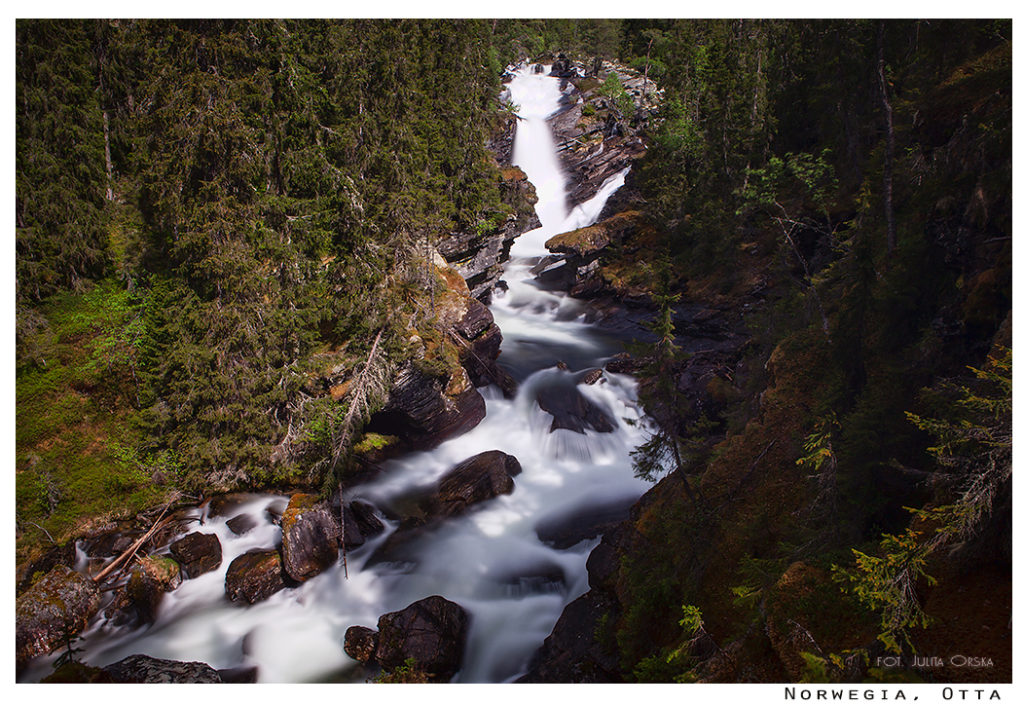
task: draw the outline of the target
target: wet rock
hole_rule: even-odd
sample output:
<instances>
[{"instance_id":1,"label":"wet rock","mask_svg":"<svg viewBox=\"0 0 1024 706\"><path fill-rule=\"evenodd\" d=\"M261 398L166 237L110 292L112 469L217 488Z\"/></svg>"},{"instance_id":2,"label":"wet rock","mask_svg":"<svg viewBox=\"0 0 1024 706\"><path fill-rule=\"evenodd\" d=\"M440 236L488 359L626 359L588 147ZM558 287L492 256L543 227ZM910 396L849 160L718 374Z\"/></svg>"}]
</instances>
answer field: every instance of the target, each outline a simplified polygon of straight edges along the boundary
<instances>
[{"instance_id":1,"label":"wet rock","mask_svg":"<svg viewBox=\"0 0 1024 706\"><path fill-rule=\"evenodd\" d=\"M584 372L579 380L584 384L591 385L596 384L596 383L603 378L603 370L596 368Z\"/></svg>"},{"instance_id":2,"label":"wet rock","mask_svg":"<svg viewBox=\"0 0 1024 706\"><path fill-rule=\"evenodd\" d=\"M537 537L544 543L557 549L566 549L584 540L593 538L607 531L629 516L629 509L636 498L625 498L586 506L541 519L536 526Z\"/></svg>"},{"instance_id":3,"label":"wet rock","mask_svg":"<svg viewBox=\"0 0 1024 706\"><path fill-rule=\"evenodd\" d=\"M636 230L640 215L638 211L626 211L589 226L556 235L546 241L545 245L552 253L560 253L583 262L589 262L602 250L614 243L620 242Z\"/></svg>"},{"instance_id":4,"label":"wet rock","mask_svg":"<svg viewBox=\"0 0 1024 706\"><path fill-rule=\"evenodd\" d=\"M172 558L160 555L160 557L144 557L132 567L128 581L117 593L104 615L115 625L122 625L132 623L150 623L155 620L160 603L165 593L175 590L182 582L181 566Z\"/></svg>"},{"instance_id":5,"label":"wet rock","mask_svg":"<svg viewBox=\"0 0 1024 706\"><path fill-rule=\"evenodd\" d=\"M216 535L193 532L170 544L169 553L178 561L188 578L195 578L205 573L216 569L220 566L222 559L222 550L220 542Z\"/></svg>"},{"instance_id":6,"label":"wet rock","mask_svg":"<svg viewBox=\"0 0 1024 706\"><path fill-rule=\"evenodd\" d=\"M512 212L503 222L483 231L459 232L451 233L437 243L437 250L458 272L465 280L472 297L484 302L489 302L493 288L503 274L503 264L508 261L511 247L516 237L539 226L540 222L533 207L537 200L536 191L520 168L507 165L511 152L511 142L515 129L516 118L510 118L503 128L503 133L492 144L500 162L504 167L500 173L499 189L502 201L511 208Z\"/></svg>"},{"instance_id":7,"label":"wet rock","mask_svg":"<svg viewBox=\"0 0 1024 706\"><path fill-rule=\"evenodd\" d=\"M614 589L614 580L617 574L619 562L616 550L613 544L603 540L598 546L593 549L586 563L589 585L594 588L610 591Z\"/></svg>"},{"instance_id":8,"label":"wet rock","mask_svg":"<svg viewBox=\"0 0 1024 706\"><path fill-rule=\"evenodd\" d=\"M146 655L133 655L103 668L115 683L222 683L222 679L216 670L203 662L185 662L153 658Z\"/></svg>"},{"instance_id":9,"label":"wet rock","mask_svg":"<svg viewBox=\"0 0 1024 706\"><path fill-rule=\"evenodd\" d=\"M341 526L329 503L321 501L311 494L298 493L293 495L282 517L282 564L285 571L294 580L302 582L320 573L334 564L338 558Z\"/></svg>"},{"instance_id":10,"label":"wet rock","mask_svg":"<svg viewBox=\"0 0 1024 706\"><path fill-rule=\"evenodd\" d=\"M234 602L242 602L253 604L264 600L275 593L287 587L288 583L282 568L281 556L277 550L260 549L252 551L235 558L228 567L225 582L225 591L228 599Z\"/></svg>"},{"instance_id":11,"label":"wet rock","mask_svg":"<svg viewBox=\"0 0 1024 706\"><path fill-rule=\"evenodd\" d=\"M615 355L605 363L605 369L609 372L621 374L632 374L638 371L642 366L642 362L634 358L628 353L623 352Z\"/></svg>"},{"instance_id":12,"label":"wet rock","mask_svg":"<svg viewBox=\"0 0 1024 706\"><path fill-rule=\"evenodd\" d=\"M594 637L601 624L614 625L620 612L614 600L603 592L591 590L566 606L552 632L531 659L528 672L517 681L537 683L597 683L620 682L618 658L604 649Z\"/></svg>"},{"instance_id":13,"label":"wet rock","mask_svg":"<svg viewBox=\"0 0 1024 706\"><path fill-rule=\"evenodd\" d=\"M370 628L361 626L352 626L347 629L344 640L344 652L357 661L364 663L373 659L378 645L378 632Z\"/></svg>"},{"instance_id":14,"label":"wet rock","mask_svg":"<svg viewBox=\"0 0 1024 706\"><path fill-rule=\"evenodd\" d=\"M225 493L227 494L215 495L209 499L207 507L207 513L209 517L214 517L225 516L233 514L245 503L258 497L249 493Z\"/></svg>"},{"instance_id":15,"label":"wet rock","mask_svg":"<svg viewBox=\"0 0 1024 706\"><path fill-rule=\"evenodd\" d=\"M366 501L356 500L349 504L348 508L363 536L369 538L377 535L384 531L385 527L383 522L378 516L375 507Z\"/></svg>"},{"instance_id":16,"label":"wet rock","mask_svg":"<svg viewBox=\"0 0 1024 706\"><path fill-rule=\"evenodd\" d=\"M541 593L557 593L564 592L567 587L567 580L564 569L558 563L547 561L541 561L536 563L501 569L487 577L492 581L505 587L516 595L523 595Z\"/></svg>"},{"instance_id":17,"label":"wet rock","mask_svg":"<svg viewBox=\"0 0 1024 706\"><path fill-rule=\"evenodd\" d=\"M421 517L409 517L401 522L394 532L387 537L366 562L368 567L380 564L387 564L407 566L414 566L419 563L421 542L426 538L438 527L438 523Z\"/></svg>"},{"instance_id":18,"label":"wet rock","mask_svg":"<svg viewBox=\"0 0 1024 706\"><path fill-rule=\"evenodd\" d=\"M375 654L377 660L385 669L394 669L405 664L407 659L412 658L417 668L432 675L436 681L448 681L460 668L465 648L470 616L460 605L436 595L415 602L404 609L381 616L378 622L378 644Z\"/></svg>"},{"instance_id":19,"label":"wet rock","mask_svg":"<svg viewBox=\"0 0 1024 706\"><path fill-rule=\"evenodd\" d=\"M555 417L549 430L566 429L583 434L586 428L599 432L606 433L616 430L617 425L612 418L597 405L584 396L571 383L562 385L552 385L542 388L537 394L537 401L541 408Z\"/></svg>"},{"instance_id":20,"label":"wet rock","mask_svg":"<svg viewBox=\"0 0 1024 706\"><path fill-rule=\"evenodd\" d=\"M472 429L482 420L485 414L485 402L477 390L470 385L456 392L446 392L444 383L419 370L411 364L406 364L397 374L389 394L389 399L384 409L374 415L368 425L368 431L396 436L410 449L420 450L434 448L443 441Z\"/></svg>"},{"instance_id":21,"label":"wet rock","mask_svg":"<svg viewBox=\"0 0 1024 706\"><path fill-rule=\"evenodd\" d=\"M142 535L142 531L136 529L128 522L121 521L86 538L84 545L84 550L89 557L102 558L119 555L129 548L133 543L137 539Z\"/></svg>"},{"instance_id":22,"label":"wet rock","mask_svg":"<svg viewBox=\"0 0 1024 706\"><path fill-rule=\"evenodd\" d=\"M238 667L216 670L223 683L228 683L249 684L256 683L258 679L259 668L256 666L242 666Z\"/></svg>"},{"instance_id":23,"label":"wet rock","mask_svg":"<svg viewBox=\"0 0 1024 706\"><path fill-rule=\"evenodd\" d=\"M68 634L75 635L82 631L100 607L100 593L96 584L88 578L63 565L57 565L16 600L16 658L19 668L32 658L47 653L60 644Z\"/></svg>"},{"instance_id":24,"label":"wet rock","mask_svg":"<svg viewBox=\"0 0 1024 706\"><path fill-rule=\"evenodd\" d=\"M460 463L441 477L438 486L437 499L440 505L442 514L449 516L461 513L470 505L490 499L502 494L510 494L514 488L512 477L521 473L521 466L515 457L496 450L492 450L478 454Z\"/></svg>"},{"instance_id":25,"label":"wet rock","mask_svg":"<svg viewBox=\"0 0 1024 706\"><path fill-rule=\"evenodd\" d=\"M236 535L240 536L246 534L257 526L257 520L251 514L243 513L232 518L226 522L226 526Z\"/></svg>"},{"instance_id":26,"label":"wet rock","mask_svg":"<svg viewBox=\"0 0 1024 706\"><path fill-rule=\"evenodd\" d=\"M280 499L272 502L265 507L264 513L268 520L274 524L280 526L282 517L287 507L288 503L288 499Z\"/></svg>"}]
</instances>

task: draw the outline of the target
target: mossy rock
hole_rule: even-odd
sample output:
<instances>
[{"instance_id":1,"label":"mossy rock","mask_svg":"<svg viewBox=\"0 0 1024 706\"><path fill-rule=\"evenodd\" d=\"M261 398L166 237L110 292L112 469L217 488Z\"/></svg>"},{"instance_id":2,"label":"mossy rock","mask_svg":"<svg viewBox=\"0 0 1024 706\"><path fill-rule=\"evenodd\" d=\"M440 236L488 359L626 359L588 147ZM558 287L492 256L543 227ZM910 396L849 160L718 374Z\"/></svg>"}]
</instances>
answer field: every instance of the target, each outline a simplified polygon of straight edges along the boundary
<instances>
[{"instance_id":1,"label":"mossy rock","mask_svg":"<svg viewBox=\"0 0 1024 706\"><path fill-rule=\"evenodd\" d=\"M93 581L65 566L59 564L16 600L16 658L19 665L24 665L29 660L52 650L68 637L80 633L100 607L100 591Z\"/></svg>"},{"instance_id":2,"label":"mossy rock","mask_svg":"<svg viewBox=\"0 0 1024 706\"><path fill-rule=\"evenodd\" d=\"M549 239L544 246L552 252L561 253L582 258L587 258L612 244L619 241L631 230L637 226L641 215L638 211L625 211L592 225L557 235Z\"/></svg>"}]
</instances>

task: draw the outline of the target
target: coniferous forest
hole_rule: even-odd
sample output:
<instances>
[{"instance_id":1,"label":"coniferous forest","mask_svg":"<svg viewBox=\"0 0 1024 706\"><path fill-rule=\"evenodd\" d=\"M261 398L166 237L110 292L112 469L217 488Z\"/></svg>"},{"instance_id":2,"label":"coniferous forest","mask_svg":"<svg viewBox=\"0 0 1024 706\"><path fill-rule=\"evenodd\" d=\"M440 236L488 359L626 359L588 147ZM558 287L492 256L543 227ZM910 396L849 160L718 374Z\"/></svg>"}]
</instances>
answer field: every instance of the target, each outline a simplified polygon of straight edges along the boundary
<instances>
[{"instance_id":1,"label":"coniferous forest","mask_svg":"<svg viewBox=\"0 0 1024 706\"><path fill-rule=\"evenodd\" d=\"M19 681L1011 682L1011 22L1007 20L120 20L16 21L16 644ZM306 671L274 661L275 628L303 641L289 621L307 603L321 609ZM177 652L173 629L218 615L228 624L192 652ZM548 150L558 184L547 184L527 149Z\"/></svg>"}]
</instances>

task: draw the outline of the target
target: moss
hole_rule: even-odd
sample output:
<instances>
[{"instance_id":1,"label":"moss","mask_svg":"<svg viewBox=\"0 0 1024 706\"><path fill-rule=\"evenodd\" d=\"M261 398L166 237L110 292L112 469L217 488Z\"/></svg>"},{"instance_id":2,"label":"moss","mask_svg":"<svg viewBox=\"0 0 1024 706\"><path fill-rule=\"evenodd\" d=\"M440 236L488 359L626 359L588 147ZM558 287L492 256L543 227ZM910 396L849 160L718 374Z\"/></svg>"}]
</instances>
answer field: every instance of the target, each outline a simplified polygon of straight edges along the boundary
<instances>
[{"instance_id":1,"label":"moss","mask_svg":"<svg viewBox=\"0 0 1024 706\"><path fill-rule=\"evenodd\" d=\"M360 454L371 453L369 452L382 450L392 445L399 440L394 436L375 433L370 432L366 434L353 448L354 452Z\"/></svg>"},{"instance_id":2,"label":"moss","mask_svg":"<svg viewBox=\"0 0 1024 706\"><path fill-rule=\"evenodd\" d=\"M100 668L73 661L63 664L46 677L40 679L41 683L112 683L111 675Z\"/></svg>"},{"instance_id":3,"label":"moss","mask_svg":"<svg viewBox=\"0 0 1024 706\"><path fill-rule=\"evenodd\" d=\"M553 252L567 253L581 257L586 257L593 254L606 247L614 241L621 239L627 230L637 225L640 214L636 211L624 211L593 225L557 235L551 238L545 243L545 247Z\"/></svg>"}]
</instances>

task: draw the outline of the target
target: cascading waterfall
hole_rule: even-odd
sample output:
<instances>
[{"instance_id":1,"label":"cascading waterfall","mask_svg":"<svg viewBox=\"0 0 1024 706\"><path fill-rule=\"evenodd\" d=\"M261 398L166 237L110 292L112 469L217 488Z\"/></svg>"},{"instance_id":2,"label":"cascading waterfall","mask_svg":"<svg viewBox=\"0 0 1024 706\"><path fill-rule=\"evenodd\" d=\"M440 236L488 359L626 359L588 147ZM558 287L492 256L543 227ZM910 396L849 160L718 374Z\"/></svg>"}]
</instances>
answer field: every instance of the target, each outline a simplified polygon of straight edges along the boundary
<instances>
[{"instance_id":1,"label":"cascading waterfall","mask_svg":"<svg viewBox=\"0 0 1024 706\"><path fill-rule=\"evenodd\" d=\"M78 657L88 664L105 665L137 653L168 659L205 662L217 669L257 666L260 682L363 681L366 672L342 651L345 630L352 625L375 626L379 616L436 593L462 605L471 616L466 656L455 682L504 682L520 677L566 605L588 589L585 561L598 540L588 538L566 549L556 549L538 539L537 527L631 503L649 486L631 473L630 453L645 437L633 378L607 373L598 385L578 384L578 391L618 423L613 432L550 430L552 418L536 402L538 391L577 384L584 371L599 366L622 345L583 321L584 306L566 295L537 288L530 271L551 235L593 223L610 194L623 183L624 173L610 180L592 200L566 212L564 180L546 118L558 107L559 80L524 68L517 73L509 88L521 114L513 157L537 189L541 227L518 238L506 271L507 292L496 294L491 310L505 337L500 361L521 383L515 399L505 399L496 388L485 388L486 417L476 428L431 450L390 461L375 480L347 490L346 500L364 499L386 510L472 455L495 448L515 456L523 466L513 491L446 523L412 545L400 557L375 555L397 523L388 521L386 532L348 555L348 579L340 564L295 588L286 589L249 608L231 604L224 596L224 578L231 560L249 550L279 545L281 530L267 519L266 507L287 501L283 496L254 495L236 510L260 519L258 527L239 537L226 528L226 517L210 518L194 529L219 536L224 556L219 569L187 581L163 598L155 624L131 630L112 627L101 618L84 634ZM22 678L33 682L51 671L53 658L39 659Z\"/></svg>"}]
</instances>

